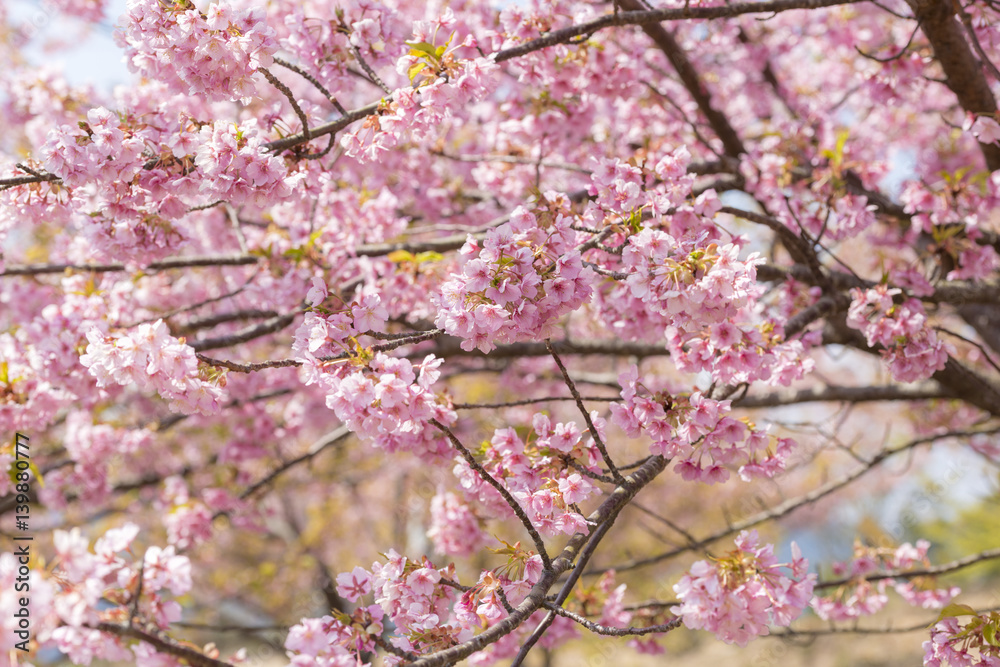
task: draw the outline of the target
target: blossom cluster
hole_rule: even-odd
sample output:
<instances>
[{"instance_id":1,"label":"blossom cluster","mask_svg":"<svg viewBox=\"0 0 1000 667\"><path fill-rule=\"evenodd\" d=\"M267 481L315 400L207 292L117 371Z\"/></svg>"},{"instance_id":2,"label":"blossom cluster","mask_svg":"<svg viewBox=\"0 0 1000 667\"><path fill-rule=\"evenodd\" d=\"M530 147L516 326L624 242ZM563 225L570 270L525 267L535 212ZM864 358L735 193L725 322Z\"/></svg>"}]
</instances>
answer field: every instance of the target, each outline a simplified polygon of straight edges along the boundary
<instances>
[{"instance_id":1,"label":"blossom cluster","mask_svg":"<svg viewBox=\"0 0 1000 667\"><path fill-rule=\"evenodd\" d=\"M171 401L170 406L174 411L191 413L196 412L207 415L217 413L222 407L223 393L219 385L202 377L199 371L197 358L192 348L170 334L165 323L161 320L140 324L131 331L106 335L96 326L87 331L88 346L79 360L97 380L99 386L135 384L141 390L154 390Z\"/></svg>"},{"instance_id":2,"label":"blossom cluster","mask_svg":"<svg viewBox=\"0 0 1000 667\"><path fill-rule=\"evenodd\" d=\"M453 564L439 569L425 557L419 561L411 560L391 550L385 555L386 563L377 562L368 570L357 567L336 577L338 594L358 606L350 615L340 612L321 618L304 618L291 629L285 643L292 667L303 667L317 664L356 667L365 651L374 651L385 627L391 623L396 630L388 640L395 650L383 657L384 664L392 666L405 661L400 655L430 652L456 645L507 616L507 605L519 605L542 576L543 565L540 556L505 542L504 547L492 551L507 556L507 563L498 568L482 571L475 585L467 587L459 585ZM629 612L622 610L623 585L613 589L612 577L604 577L592 597L602 610L602 621L618 626L628 622ZM516 654L525 635L535 624L530 622L473 658L472 664L481 665ZM573 622L564 619L554 625L555 630L543 639L544 645L551 647L577 635Z\"/></svg>"},{"instance_id":3,"label":"blossom cluster","mask_svg":"<svg viewBox=\"0 0 1000 667\"><path fill-rule=\"evenodd\" d=\"M61 181L21 203L25 211L33 216L55 214L75 224L81 236L76 242L91 254L139 264L155 261L174 250L188 236L175 222L188 208L178 197L199 186L190 179L168 182L175 176L162 170L152 171L145 168L161 138L153 123L139 121L133 116L96 106L74 125L63 125L49 135L39 151L44 169L61 177ZM177 142L176 134L167 142Z\"/></svg>"},{"instance_id":4,"label":"blossom cluster","mask_svg":"<svg viewBox=\"0 0 1000 667\"><path fill-rule=\"evenodd\" d=\"M573 422L552 424L547 414L536 414L533 419L533 430L524 442L513 428L497 429L489 443L483 443L484 459L481 463L483 470L502 484L523 510L536 528L542 535L569 534L588 530L585 519L575 507L598 491L594 484L571 465L574 461L586 471L597 473L600 454L590 437L585 440L577 425ZM494 517L510 517L512 511L498 491L463 459L458 459L454 470L467 497L475 499L478 505ZM599 435L603 438L604 420L593 413L592 418Z\"/></svg>"},{"instance_id":5,"label":"blossom cluster","mask_svg":"<svg viewBox=\"0 0 1000 667\"><path fill-rule=\"evenodd\" d=\"M423 362L415 365L407 359L393 357L377 351L368 361L350 362L334 367L333 371L320 376L319 382L326 394L326 403L343 423L360 436L371 439L375 445L388 451L406 450L435 455L444 455L450 451L450 446L429 422L433 418L446 425L454 423L456 416L448 404L439 400L431 389L440 374L438 368L443 360L427 355Z\"/></svg>"},{"instance_id":6,"label":"blossom cluster","mask_svg":"<svg viewBox=\"0 0 1000 667\"><path fill-rule=\"evenodd\" d=\"M854 557L851 561L833 563L834 576L842 577L850 581L829 595L814 597L810 604L818 616L825 620L840 621L849 620L878 613L887 603L886 587L891 586L908 604L928 609L940 609L961 592L958 587L934 588L934 579L926 577L901 577L897 578L875 577L871 582L868 577L886 572L904 572L918 565L930 566L927 554L931 544L925 540L919 540L915 545L906 543L894 548L867 547L857 542L854 547Z\"/></svg>"},{"instance_id":7,"label":"blossom cluster","mask_svg":"<svg viewBox=\"0 0 1000 667\"><path fill-rule=\"evenodd\" d=\"M595 273L583 264L579 251L574 248L576 233L571 228L575 218L565 207L566 199L553 197L557 201L549 208L532 211L520 206L510 215L510 221L488 232L481 246L470 238L460 252L467 258L461 271L441 286L440 310L435 323L450 334L462 339L461 347L466 350L477 348L485 353L494 349L496 344L528 339L548 338L558 317L577 308L591 295Z\"/></svg>"},{"instance_id":8,"label":"blossom cluster","mask_svg":"<svg viewBox=\"0 0 1000 667\"><path fill-rule=\"evenodd\" d=\"M390 641L399 651L411 651L419 648L447 646L472 636L472 631L457 624L451 611L459 594L455 588L441 585L442 578L453 582L455 575L452 567L437 569L426 558L421 562L414 562L390 549L386 563L374 563L370 571L356 566L352 572L339 574L336 579L339 595L358 605L352 616L342 613L317 619L305 618L291 629L285 643L293 667L318 664L331 665L361 665L361 653L375 650L375 641L382 633L385 622L390 620L398 631ZM390 655L385 658L388 664L397 664L400 659ZM360 600L371 595L375 604L368 604Z\"/></svg>"},{"instance_id":9,"label":"blossom cluster","mask_svg":"<svg viewBox=\"0 0 1000 667\"><path fill-rule=\"evenodd\" d=\"M623 283L598 291L598 301L604 317L620 335L639 340L666 340L676 368L689 373L709 372L716 383L735 384L760 380L786 385L811 371L813 361L805 357L802 340L786 340L780 319L760 317L764 307L757 301L762 292L756 280L756 267L765 260L755 252L740 260L740 251L748 239L737 236L724 243L714 218L723 205L712 188L693 196L694 177L686 171L691 157L684 146L663 155L656 163L601 159L596 166L589 191L595 198L584 216L590 225L600 227L596 220L630 229L630 233L620 236Z\"/></svg>"},{"instance_id":10,"label":"blossom cluster","mask_svg":"<svg viewBox=\"0 0 1000 667\"><path fill-rule=\"evenodd\" d=\"M803 358L804 347L800 340L784 341L781 324L774 321L752 322L760 317L750 315L762 291L756 280L756 266L765 260L754 252L743 260L739 259L740 241L719 245L704 232L676 237L662 230L647 228L630 236L621 256L628 273L627 284L630 297L636 301L634 309L647 312L665 332L671 355L680 370L692 373L709 372L716 383L733 384L763 380L785 385L809 372L813 362ZM695 206L689 216L710 216L719 204L706 202Z\"/></svg>"},{"instance_id":11,"label":"blossom cluster","mask_svg":"<svg viewBox=\"0 0 1000 667\"><path fill-rule=\"evenodd\" d=\"M755 637L769 634L768 624L787 626L802 613L809 601L814 587L816 574L807 574L808 562L800 555L797 545L792 544L792 562L779 563L773 553L773 545L760 546L756 531L742 531L735 541L737 549L711 563L707 561L697 561L673 588L682 604L675 610L690 629L703 629L713 632L720 640L744 646ZM782 568L789 570L787 575Z\"/></svg>"},{"instance_id":12,"label":"blossom cluster","mask_svg":"<svg viewBox=\"0 0 1000 667\"><path fill-rule=\"evenodd\" d=\"M429 422L434 418L444 424L453 424L456 418L454 411L435 396L432 387L440 375L438 368L444 360L429 355L419 364L362 347L356 338L367 332L383 332L388 314L377 295L365 294L343 309L335 312L319 309L308 313L296 332L293 348L297 360L304 362L299 376L306 385L318 384L324 390L327 405L348 428L390 452L400 449L442 455L450 451L450 446ZM327 297L327 288L321 281L316 281L306 297L309 302L318 305Z\"/></svg>"},{"instance_id":13,"label":"blossom cluster","mask_svg":"<svg viewBox=\"0 0 1000 667\"><path fill-rule=\"evenodd\" d=\"M167 3L160 0L130 0L115 41L125 50L129 69L146 77L164 82L176 93L204 96L210 100L242 101L247 104L257 93L254 75L258 69L270 66L278 47L273 29L267 26L263 8L237 9L225 2L212 3L204 15L188 0Z\"/></svg>"},{"instance_id":14,"label":"blossom cluster","mask_svg":"<svg viewBox=\"0 0 1000 667\"><path fill-rule=\"evenodd\" d=\"M403 141L420 142L437 136L448 118L492 92L499 78L499 67L490 56L460 60L451 55L452 47L442 56L433 55L430 51L423 58L429 62L420 64L428 74L422 83L397 89L389 99L356 130L345 135L342 141L346 154L361 162L374 162ZM401 73L411 72L415 67L416 57L406 54L398 61L397 68ZM475 41L470 37L457 46L475 46Z\"/></svg>"},{"instance_id":15,"label":"blossom cluster","mask_svg":"<svg viewBox=\"0 0 1000 667\"><path fill-rule=\"evenodd\" d=\"M731 243L720 246L714 242L701 246L691 240L678 239L663 231L647 228L629 238L629 243L622 253L623 262L630 274L627 282L633 296L650 308L668 316L673 326L683 332L701 331L704 326L722 323L734 317L758 295L760 288L756 282L756 266L765 260L754 252L745 260L738 259L739 247Z\"/></svg>"},{"instance_id":16,"label":"blossom cluster","mask_svg":"<svg viewBox=\"0 0 1000 667\"><path fill-rule=\"evenodd\" d=\"M194 162L203 178L200 189L208 200L225 200L235 205L250 204L265 207L271 202L288 197L299 178L290 175L282 160L269 153L264 145L265 141L256 121L250 120L237 125L231 122L219 121L204 126L200 129ZM175 157L183 157L184 148L175 149Z\"/></svg>"},{"instance_id":17,"label":"blossom cluster","mask_svg":"<svg viewBox=\"0 0 1000 667\"><path fill-rule=\"evenodd\" d=\"M93 378L79 371L79 332L87 330L116 309L121 291L111 288L99 295L86 276L78 274L61 278L60 288L66 295L60 303L50 303L38 310L33 308L48 298L50 288L36 287L20 292L6 304L5 314L21 321L23 325L0 334L0 357L3 361L6 379L1 386L6 400L0 400L0 426L11 431L44 428L73 408L87 409L95 399Z\"/></svg>"},{"instance_id":18,"label":"blossom cluster","mask_svg":"<svg viewBox=\"0 0 1000 667\"><path fill-rule=\"evenodd\" d=\"M611 404L612 421L633 438L644 435L652 439L651 452L674 460L676 472L686 479L712 483L723 482L729 479L731 468L735 468L744 482L756 477L771 477L785 468L785 463L795 444L791 439L774 437L747 422L729 416L731 400L718 401L696 391L686 395L673 395L665 391L651 391L641 383L638 368L633 365L619 376L623 402Z\"/></svg>"},{"instance_id":19,"label":"blossom cluster","mask_svg":"<svg viewBox=\"0 0 1000 667\"><path fill-rule=\"evenodd\" d=\"M112 491L111 469L117 457L128 457L152 445L150 432L146 430L124 429L101 423L95 424L91 413L81 410L75 410L66 415L66 430L65 434L66 452L73 464L49 472L45 477L45 486L38 491L40 496L50 508L65 506L66 489L72 488L78 497L95 507L107 501Z\"/></svg>"},{"instance_id":20,"label":"blossom cluster","mask_svg":"<svg viewBox=\"0 0 1000 667\"><path fill-rule=\"evenodd\" d=\"M100 623L147 622L163 630L181 617L181 606L166 595L181 596L192 588L191 565L187 557L176 553L173 547L149 546L140 560L132 557L133 544L140 528L132 523L107 531L90 550L88 541L77 528L54 533L55 557L52 571L33 568L30 575L32 634L33 650L47 646L58 648L76 664L87 665L94 660L125 661L141 664L173 664L171 657L158 654L151 645L141 642L130 646L119 637L102 632L94 627ZM8 552L0 556L0 580L4 585L0 598L0 607L11 610L15 606L4 598L15 591L14 582L18 570L16 558ZM5 645L16 636L6 625L0 649L6 651L13 647Z\"/></svg>"},{"instance_id":21,"label":"blossom cluster","mask_svg":"<svg viewBox=\"0 0 1000 667\"><path fill-rule=\"evenodd\" d=\"M927 318L921 303L915 299L908 299L899 305L894 303L893 296L902 292L898 289L891 289L883 284L866 290L856 289L852 291L852 302L848 312L847 323L849 327L862 331L865 335L869 346L882 345L885 349L881 353L893 378L902 382L913 382L929 378L935 372L943 369L947 363L950 346L941 341L927 323Z\"/></svg>"},{"instance_id":22,"label":"blossom cluster","mask_svg":"<svg viewBox=\"0 0 1000 667\"><path fill-rule=\"evenodd\" d=\"M965 121L962 126L963 130L972 133L980 142L988 144L1000 142L1000 123L997 122L996 118L989 115L978 115L968 114Z\"/></svg>"},{"instance_id":23,"label":"blossom cluster","mask_svg":"<svg viewBox=\"0 0 1000 667\"><path fill-rule=\"evenodd\" d=\"M96 107L87 112L85 121L80 121L77 126L63 125L49 135L49 139L41 150L44 160L43 164L46 170L61 177L63 183L69 186L80 186L95 182L111 184L117 182L130 183L143 167L144 141L133 133L117 114L104 107Z\"/></svg>"},{"instance_id":24,"label":"blossom cluster","mask_svg":"<svg viewBox=\"0 0 1000 667\"><path fill-rule=\"evenodd\" d=\"M964 605L951 605L952 609L931 628L929 640L923 643L925 654L923 662L925 667L971 667L978 665L985 667L1000 667L1000 648L997 644L996 636L1000 625L1000 614L994 611L987 614L977 615L973 609ZM962 623L958 620L958 616L972 616L968 622Z\"/></svg>"},{"instance_id":25,"label":"blossom cluster","mask_svg":"<svg viewBox=\"0 0 1000 667\"><path fill-rule=\"evenodd\" d=\"M478 518L470 507L455 494L450 492L439 492L432 498L430 510L430 524L427 534L439 552L447 555L468 556L479 550L486 542L486 536L482 529Z\"/></svg>"}]
</instances>

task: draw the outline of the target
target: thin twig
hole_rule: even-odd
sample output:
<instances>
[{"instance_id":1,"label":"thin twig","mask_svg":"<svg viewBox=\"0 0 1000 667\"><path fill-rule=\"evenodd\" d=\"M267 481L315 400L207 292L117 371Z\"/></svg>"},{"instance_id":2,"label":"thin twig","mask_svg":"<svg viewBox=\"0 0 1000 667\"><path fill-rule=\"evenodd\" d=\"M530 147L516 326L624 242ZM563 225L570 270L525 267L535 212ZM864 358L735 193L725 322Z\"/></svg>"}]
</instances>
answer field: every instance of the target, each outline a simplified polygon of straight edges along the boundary
<instances>
[{"instance_id":1,"label":"thin twig","mask_svg":"<svg viewBox=\"0 0 1000 667\"><path fill-rule=\"evenodd\" d=\"M393 92L382 80L378 75L363 58L357 46L352 43L348 36L348 45L354 58L358 62L369 78L369 80L383 90L386 94L391 96Z\"/></svg>"},{"instance_id":2,"label":"thin twig","mask_svg":"<svg viewBox=\"0 0 1000 667\"><path fill-rule=\"evenodd\" d=\"M547 601L543 606L559 615L574 621L591 631L603 635L620 637L627 636L639 636L648 634L668 632L675 629L681 625L682 617L676 617L667 623L645 627L631 627L619 628L597 624L579 615L553 603Z\"/></svg>"},{"instance_id":3,"label":"thin twig","mask_svg":"<svg viewBox=\"0 0 1000 667\"><path fill-rule=\"evenodd\" d=\"M979 563L997 559L1000 559L1000 548L994 548L940 565L928 567L921 569L899 570L853 577L849 577L816 583L815 589L834 588L862 581L878 581L888 579L910 579L918 577L930 577L943 575L963 569Z\"/></svg>"},{"instance_id":4,"label":"thin twig","mask_svg":"<svg viewBox=\"0 0 1000 667\"><path fill-rule=\"evenodd\" d=\"M153 262L140 269L145 273L156 271L181 268L252 265L257 264L261 261L261 257L250 255L224 255L222 256L203 256L179 257ZM124 263L113 263L109 264L50 264L11 266L0 272L0 276L58 274L68 271L101 273L110 272L117 272L129 270Z\"/></svg>"},{"instance_id":5,"label":"thin twig","mask_svg":"<svg viewBox=\"0 0 1000 667\"><path fill-rule=\"evenodd\" d=\"M306 143L313 137L308 123L308 118L296 100L294 95L287 85L281 81L265 68L261 67L257 70L276 88L286 97L302 125L302 133L303 139L302 143Z\"/></svg>"},{"instance_id":6,"label":"thin twig","mask_svg":"<svg viewBox=\"0 0 1000 667\"><path fill-rule=\"evenodd\" d=\"M242 500L248 498L262 488L268 485L275 479L292 468L300 464L311 460L328 448L340 442L350 436L352 432L345 426L342 426L328 433L318 440L303 454L286 462L269 473L264 477L246 488L238 497ZM220 511L214 514L213 519L227 514L227 511Z\"/></svg>"},{"instance_id":7,"label":"thin twig","mask_svg":"<svg viewBox=\"0 0 1000 667\"><path fill-rule=\"evenodd\" d=\"M903 634L915 632L925 632L938 621L938 616L918 624L896 628L889 627L885 628L851 627L841 628L837 627L809 629L780 628L766 635L761 638L769 637L786 638L799 636L804 637L814 637L835 634ZM992 607L978 611L981 614L1000 610L1000 607Z\"/></svg>"},{"instance_id":8,"label":"thin twig","mask_svg":"<svg viewBox=\"0 0 1000 667\"><path fill-rule=\"evenodd\" d=\"M324 86L313 75L296 65L278 57L272 57L273 61L278 65L297 73L308 81L327 98L342 115L346 115L347 112L331 92Z\"/></svg>"},{"instance_id":9,"label":"thin twig","mask_svg":"<svg viewBox=\"0 0 1000 667\"><path fill-rule=\"evenodd\" d=\"M969 40L979 57L983 65L990 73L996 81L1000 82L1000 72L990 59L983 48L976 34L971 18L960 3L956 3L957 12L966 30Z\"/></svg>"},{"instance_id":10,"label":"thin twig","mask_svg":"<svg viewBox=\"0 0 1000 667\"><path fill-rule=\"evenodd\" d=\"M541 537L519 503L515 500L506 487L484 469L471 453L454 434L449 428L436 419L432 419L428 421L445 434L453 446L467 463L482 479L493 487L510 507L529 534L543 563L543 567L547 570L551 570L552 563Z\"/></svg>"},{"instance_id":11,"label":"thin twig","mask_svg":"<svg viewBox=\"0 0 1000 667\"><path fill-rule=\"evenodd\" d=\"M983 345L960 334L940 326L935 326L934 329L957 338L977 348L986 360L996 371L1000 372L1000 366L993 360L991 355Z\"/></svg>"},{"instance_id":12,"label":"thin twig","mask_svg":"<svg viewBox=\"0 0 1000 667\"><path fill-rule=\"evenodd\" d=\"M524 400L494 403L458 403L451 405L455 409L491 409L520 406L541 403L560 401L573 401L578 400L574 397L540 397L542 398L522 399ZM580 398L585 401L613 402L619 400L621 397L611 397L581 396Z\"/></svg>"},{"instance_id":13,"label":"thin twig","mask_svg":"<svg viewBox=\"0 0 1000 667\"><path fill-rule=\"evenodd\" d=\"M699 549L743 530L747 530L763 523L781 518L813 503L848 485L866 474L886 460L898 454L909 451L919 446L950 438L969 437L976 435L1000 433L1000 427L988 430L952 431L916 439L894 448L884 450L868 460L865 464L843 476L797 498L792 498L780 504L697 540L695 544L677 548L657 555L617 565L612 568L617 572L623 572L655 564L695 549ZM587 575L597 575L605 573L603 569L589 571Z\"/></svg>"},{"instance_id":14,"label":"thin twig","mask_svg":"<svg viewBox=\"0 0 1000 667\"><path fill-rule=\"evenodd\" d=\"M550 339L546 339L545 343L547 349L557 365L576 403L579 410L582 414L592 437L606 464L612 476L617 483L622 483L623 477L616 467L608 452L605 444L599 434L588 411L584 405L583 400L565 366L553 347Z\"/></svg>"}]
</instances>

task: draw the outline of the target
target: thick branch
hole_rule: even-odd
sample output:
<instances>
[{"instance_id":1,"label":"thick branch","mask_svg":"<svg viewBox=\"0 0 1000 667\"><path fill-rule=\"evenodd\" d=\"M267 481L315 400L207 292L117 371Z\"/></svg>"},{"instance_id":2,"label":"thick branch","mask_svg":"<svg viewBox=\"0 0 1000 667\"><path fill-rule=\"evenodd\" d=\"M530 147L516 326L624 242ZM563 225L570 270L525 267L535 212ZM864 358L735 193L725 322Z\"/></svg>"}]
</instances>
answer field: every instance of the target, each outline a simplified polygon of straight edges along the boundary
<instances>
[{"instance_id":1,"label":"thick branch","mask_svg":"<svg viewBox=\"0 0 1000 667\"><path fill-rule=\"evenodd\" d=\"M278 317L279 313L272 310L245 309L237 311L222 313L217 313L201 317L192 318L186 322L178 324L175 328L178 333L190 333L201 329L212 328L229 322Z\"/></svg>"},{"instance_id":2,"label":"thick branch","mask_svg":"<svg viewBox=\"0 0 1000 667\"><path fill-rule=\"evenodd\" d=\"M700 76L674 37L659 23L643 24L642 30L649 36L665 55L677 73L682 83L692 97L722 143L727 155L735 157L746 152L741 139L724 114L714 108L709 94ZM641 11L644 5L638 0L618 0L618 5L627 10Z\"/></svg>"},{"instance_id":3,"label":"thick branch","mask_svg":"<svg viewBox=\"0 0 1000 667\"><path fill-rule=\"evenodd\" d=\"M962 27L955 15L953 3L949 0L907 0L919 22L933 49L935 57L944 71L946 85L956 96L965 112L993 114L997 111L997 106L984 73L963 33ZM1000 145L979 143L990 172L1000 169Z\"/></svg>"},{"instance_id":4,"label":"thick branch","mask_svg":"<svg viewBox=\"0 0 1000 667\"><path fill-rule=\"evenodd\" d=\"M953 398L953 393L932 383L914 386L910 385L867 386L861 387L831 386L819 387L797 390L785 389L758 396L747 396L733 401L733 407L746 408L755 408L774 407L809 402L847 402L852 403L905 400L905 401Z\"/></svg>"},{"instance_id":5,"label":"thick branch","mask_svg":"<svg viewBox=\"0 0 1000 667\"><path fill-rule=\"evenodd\" d=\"M21 185L45 182L52 182L62 180L54 174L44 173L38 173L31 175L6 178L0 179L0 190L2 190Z\"/></svg>"},{"instance_id":6,"label":"thick branch","mask_svg":"<svg viewBox=\"0 0 1000 667\"><path fill-rule=\"evenodd\" d=\"M949 390L953 397L962 400L995 416L1000 416L1000 390L987 379L968 368L950 356L944 369L934 373L932 379ZM864 351L875 353L875 349L869 348L863 335L858 331L848 328L844 322L835 322L828 320L829 341L848 345Z\"/></svg>"},{"instance_id":7,"label":"thick branch","mask_svg":"<svg viewBox=\"0 0 1000 667\"><path fill-rule=\"evenodd\" d=\"M836 293L821 297L816 303L804 309L790 318L784 326L785 339L790 339L802 331L811 323L834 313L846 310L851 301L843 294Z\"/></svg>"},{"instance_id":8,"label":"thick branch","mask_svg":"<svg viewBox=\"0 0 1000 667\"><path fill-rule=\"evenodd\" d=\"M814 251L805 240L796 235L794 231L775 218L765 215L728 206L724 206L720 209L720 213L725 213L758 224L765 226L775 232L788 252L797 263L805 265L811 273L814 281L820 286L826 288L832 284L828 276L824 271Z\"/></svg>"},{"instance_id":9,"label":"thick branch","mask_svg":"<svg viewBox=\"0 0 1000 667\"><path fill-rule=\"evenodd\" d=\"M632 356L642 358L654 356L667 356L668 352L663 344L647 344L616 339L615 340L571 341L563 340L551 342L553 348L558 354L585 355ZM451 336L442 336L437 342L438 347L436 351L437 356L460 357L479 357L491 359L500 359L524 357L547 356L549 353L544 343L526 342L499 346L487 355L475 349L467 351L461 348L459 339Z\"/></svg>"},{"instance_id":10,"label":"thick branch","mask_svg":"<svg viewBox=\"0 0 1000 667\"><path fill-rule=\"evenodd\" d=\"M594 20L552 31L541 37L496 53L495 61L499 63L600 31L607 28L619 26L656 24L666 21L724 18L746 14L771 14L800 9L810 10L858 3L863 0L772 0L760 2L742 2L710 7L689 6L640 11L632 11L606 15ZM352 111L339 119L312 129L311 136L317 137L338 131L376 112L380 102L376 102ZM268 150L279 151L302 143L307 140L301 132L267 144Z\"/></svg>"}]
</instances>

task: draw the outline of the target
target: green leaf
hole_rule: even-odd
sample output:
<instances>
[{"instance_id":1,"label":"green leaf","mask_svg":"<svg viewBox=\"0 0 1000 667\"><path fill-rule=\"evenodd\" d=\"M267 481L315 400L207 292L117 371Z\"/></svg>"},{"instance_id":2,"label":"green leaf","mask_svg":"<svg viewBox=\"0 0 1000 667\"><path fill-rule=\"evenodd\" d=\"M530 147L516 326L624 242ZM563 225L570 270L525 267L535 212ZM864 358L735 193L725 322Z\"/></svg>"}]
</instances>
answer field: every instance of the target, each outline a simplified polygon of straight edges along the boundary
<instances>
[{"instance_id":1,"label":"green leaf","mask_svg":"<svg viewBox=\"0 0 1000 667\"><path fill-rule=\"evenodd\" d=\"M848 130L845 129L838 132L835 146L833 150L827 149L821 151L822 155L830 160L830 165L835 173L838 173L843 163L844 151L849 134Z\"/></svg>"},{"instance_id":2,"label":"green leaf","mask_svg":"<svg viewBox=\"0 0 1000 667\"><path fill-rule=\"evenodd\" d=\"M16 460L11 462L11 464L8 469L7 474L11 484L18 484L17 475L21 471L16 466ZM39 469L32 461L28 461L28 468L33 474L34 479L40 486L44 487L44 482Z\"/></svg>"},{"instance_id":3,"label":"green leaf","mask_svg":"<svg viewBox=\"0 0 1000 667\"><path fill-rule=\"evenodd\" d=\"M410 67L407 73L409 79L412 83L416 77L421 71L427 67L426 63L418 62Z\"/></svg>"},{"instance_id":4,"label":"green leaf","mask_svg":"<svg viewBox=\"0 0 1000 667\"><path fill-rule=\"evenodd\" d=\"M385 257L396 264L415 260L414 256L411 252L404 250L397 250L390 253Z\"/></svg>"},{"instance_id":5,"label":"green leaf","mask_svg":"<svg viewBox=\"0 0 1000 667\"><path fill-rule=\"evenodd\" d=\"M1000 647L1000 642L998 642L997 637L998 628L996 623L991 622L985 624L982 630L983 637L986 642L992 646L996 647Z\"/></svg>"},{"instance_id":6,"label":"green leaf","mask_svg":"<svg viewBox=\"0 0 1000 667\"><path fill-rule=\"evenodd\" d=\"M944 607L941 611L935 623L939 622L944 619L970 615L973 616L977 616L976 610L969 605L953 603Z\"/></svg>"},{"instance_id":7,"label":"green leaf","mask_svg":"<svg viewBox=\"0 0 1000 667\"><path fill-rule=\"evenodd\" d=\"M418 57L427 56L437 59L436 49L434 45L428 42L405 42L406 45L410 47L410 54Z\"/></svg>"},{"instance_id":8,"label":"green leaf","mask_svg":"<svg viewBox=\"0 0 1000 667\"><path fill-rule=\"evenodd\" d=\"M420 263L437 262L442 260L445 257L440 253L432 251L419 252L415 257L415 262Z\"/></svg>"}]
</instances>

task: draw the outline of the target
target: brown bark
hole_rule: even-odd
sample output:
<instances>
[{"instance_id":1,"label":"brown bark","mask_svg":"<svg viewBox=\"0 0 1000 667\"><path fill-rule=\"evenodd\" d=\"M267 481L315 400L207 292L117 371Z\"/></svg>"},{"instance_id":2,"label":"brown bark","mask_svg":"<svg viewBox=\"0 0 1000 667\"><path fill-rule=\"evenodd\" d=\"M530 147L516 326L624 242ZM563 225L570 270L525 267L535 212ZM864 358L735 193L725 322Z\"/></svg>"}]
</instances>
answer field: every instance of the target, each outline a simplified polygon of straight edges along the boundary
<instances>
[{"instance_id":1,"label":"brown bark","mask_svg":"<svg viewBox=\"0 0 1000 667\"><path fill-rule=\"evenodd\" d=\"M734 158L746 151L741 139L726 117L713 106L710 96L701 78L674 37L659 22L642 25L643 31L648 35L665 55L677 73L682 83L692 97L722 143L726 154ZM628 11L639 11L645 9L639 0L619 0L619 6Z\"/></svg>"},{"instance_id":2,"label":"brown bark","mask_svg":"<svg viewBox=\"0 0 1000 667\"><path fill-rule=\"evenodd\" d=\"M956 96L963 109L967 112L993 114L997 111L997 106L982 67L966 38L953 6L948 0L907 0L934 51L935 57L943 69L947 86ZM1000 145L979 143L989 171L1000 170Z\"/></svg>"}]
</instances>

